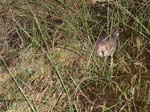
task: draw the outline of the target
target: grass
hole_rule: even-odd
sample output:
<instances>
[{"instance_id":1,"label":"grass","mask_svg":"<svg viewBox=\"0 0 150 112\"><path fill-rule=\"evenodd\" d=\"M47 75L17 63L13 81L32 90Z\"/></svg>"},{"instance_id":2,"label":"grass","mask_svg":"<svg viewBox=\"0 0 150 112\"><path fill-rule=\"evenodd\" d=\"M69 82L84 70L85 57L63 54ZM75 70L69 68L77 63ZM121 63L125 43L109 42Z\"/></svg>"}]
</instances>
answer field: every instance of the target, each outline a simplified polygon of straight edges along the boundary
<instances>
[{"instance_id":1,"label":"grass","mask_svg":"<svg viewBox=\"0 0 150 112\"><path fill-rule=\"evenodd\" d=\"M149 5L149 1L125 1L123 0L102 2L99 0L95 5L89 0L50 0L38 0L34 1L24 0L26 1L12 0L8 1L2 0L0 3L0 67L0 111L7 112L88 112L150 112L150 63L149 65L150 45L149 39L150 32L149 13L150 9ZM113 64L111 67L109 57L101 58L97 56L94 49L95 43L98 38L103 32L107 33L113 28L119 26L122 30L120 33L120 37L117 41L117 50L115 51Z\"/></svg>"}]
</instances>

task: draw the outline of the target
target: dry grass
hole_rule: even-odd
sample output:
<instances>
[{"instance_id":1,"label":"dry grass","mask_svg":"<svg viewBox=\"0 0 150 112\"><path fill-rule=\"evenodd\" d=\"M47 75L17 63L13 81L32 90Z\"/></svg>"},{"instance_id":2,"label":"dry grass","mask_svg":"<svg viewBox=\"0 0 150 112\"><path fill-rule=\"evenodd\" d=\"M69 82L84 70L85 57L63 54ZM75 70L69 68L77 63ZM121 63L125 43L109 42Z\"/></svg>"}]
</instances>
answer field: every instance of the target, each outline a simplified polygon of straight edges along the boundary
<instances>
[{"instance_id":1,"label":"dry grass","mask_svg":"<svg viewBox=\"0 0 150 112\"><path fill-rule=\"evenodd\" d=\"M13 112L84 112L150 112L150 66L149 61L150 49L149 34L150 36L149 10L150 10L148 1L125 1L121 0L117 2L113 1L109 1L109 9L107 1L98 2L87 0L65 0L67 1L59 0L44 0L30 1L10 0L9 2L5 1L0 1L0 83L0 111ZM94 46L98 36L107 31L108 28L119 27L123 29L118 40L118 46L114 56L114 61L112 67L110 64L110 58L99 58L94 51Z\"/></svg>"}]
</instances>

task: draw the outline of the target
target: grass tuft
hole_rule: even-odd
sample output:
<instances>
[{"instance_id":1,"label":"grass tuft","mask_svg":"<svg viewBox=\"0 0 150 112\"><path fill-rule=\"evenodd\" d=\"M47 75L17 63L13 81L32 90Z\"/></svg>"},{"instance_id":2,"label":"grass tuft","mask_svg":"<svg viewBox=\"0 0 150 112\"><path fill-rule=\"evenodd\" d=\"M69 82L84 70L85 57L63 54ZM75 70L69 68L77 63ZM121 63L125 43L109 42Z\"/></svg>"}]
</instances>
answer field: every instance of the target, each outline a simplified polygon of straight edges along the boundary
<instances>
[{"instance_id":1,"label":"grass tuft","mask_svg":"<svg viewBox=\"0 0 150 112\"><path fill-rule=\"evenodd\" d=\"M0 80L0 111L6 112L10 111L21 112L83 112L120 112L124 111L131 112L150 112L150 76L149 74L150 70L149 57L150 53L149 30L150 26L149 21L150 16L149 13L149 1L145 1L107 0L50 0L29 0L20 1L8 0L10 1L1 0L0 3ZM119 38L117 41L117 48L113 57L113 63L111 63L111 57L101 58L97 56L94 48L96 40L102 35L107 33L116 27L120 27L121 29Z\"/></svg>"}]
</instances>

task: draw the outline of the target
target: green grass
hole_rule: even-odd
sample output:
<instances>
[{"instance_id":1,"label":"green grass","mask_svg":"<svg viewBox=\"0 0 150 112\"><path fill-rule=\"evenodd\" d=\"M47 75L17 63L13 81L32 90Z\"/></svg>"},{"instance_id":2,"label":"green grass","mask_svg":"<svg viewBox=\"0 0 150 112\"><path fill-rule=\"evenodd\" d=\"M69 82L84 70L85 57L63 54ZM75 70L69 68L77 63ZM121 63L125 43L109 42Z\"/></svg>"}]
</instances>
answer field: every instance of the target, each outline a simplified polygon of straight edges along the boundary
<instances>
[{"instance_id":1,"label":"green grass","mask_svg":"<svg viewBox=\"0 0 150 112\"><path fill-rule=\"evenodd\" d=\"M119 0L116 3L115 0L104 2L99 1L94 5L92 5L90 0L35 0L15 1L11 0L8 2L4 0L0 2L0 111L12 112L94 112L150 112L150 66L149 61L150 49L150 32L149 13L150 9L149 5L149 1L131 1ZM119 26L122 30L120 33L120 37L117 41L117 47L113 59L114 60L112 66L110 57L102 58L98 57L94 49L95 43L98 38L103 32L107 33L113 28ZM107 2L110 3L109 8Z\"/></svg>"}]
</instances>

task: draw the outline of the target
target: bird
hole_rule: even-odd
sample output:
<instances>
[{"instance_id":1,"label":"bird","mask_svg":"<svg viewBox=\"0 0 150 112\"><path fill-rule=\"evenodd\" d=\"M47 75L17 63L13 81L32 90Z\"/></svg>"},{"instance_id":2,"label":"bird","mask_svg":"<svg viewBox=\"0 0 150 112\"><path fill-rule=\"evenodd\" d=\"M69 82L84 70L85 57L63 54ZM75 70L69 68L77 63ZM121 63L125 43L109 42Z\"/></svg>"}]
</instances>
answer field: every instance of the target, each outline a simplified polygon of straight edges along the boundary
<instances>
[{"instance_id":1,"label":"bird","mask_svg":"<svg viewBox=\"0 0 150 112\"><path fill-rule=\"evenodd\" d=\"M113 29L111 34L107 34L98 38L96 42L95 47L97 54L99 57L107 57L111 56L112 57L116 49L117 43L117 39L119 36L119 28L114 28L116 29Z\"/></svg>"}]
</instances>

